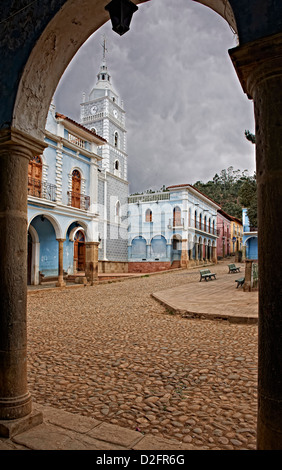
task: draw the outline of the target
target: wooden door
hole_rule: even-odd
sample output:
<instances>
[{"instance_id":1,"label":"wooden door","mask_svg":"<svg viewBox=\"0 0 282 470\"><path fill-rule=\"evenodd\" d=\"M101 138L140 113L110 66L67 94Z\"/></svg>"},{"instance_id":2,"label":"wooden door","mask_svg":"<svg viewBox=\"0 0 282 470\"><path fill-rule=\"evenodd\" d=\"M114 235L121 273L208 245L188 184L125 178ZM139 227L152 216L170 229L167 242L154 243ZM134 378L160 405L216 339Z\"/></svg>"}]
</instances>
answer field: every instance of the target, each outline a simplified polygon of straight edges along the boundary
<instances>
[{"instance_id":1,"label":"wooden door","mask_svg":"<svg viewBox=\"0 0 282 470\"><path fill-rule=\"evenodd\" d=\"M75 236L74 241L74 264L76 267L77 271L85 271L85 239L84 234L82 231L78 231Z\"/></svg>"},{"instance_id":2,"label":"wooden door","mask_svg":"<svg viewBox=\"0 0 282 470\"><path fill-rule=\"evenodd\" d=\"M72 174L72 207L79 208L80 208L80 201L81 183L81 176L79 171L78 170L74 170Z\"/></svg>"},{"instance_id":3,"label":"wooden door","mask_svg":"<svg viewBox=\"0 0 282 470\"><path fill-rule=\"evenodd\" d=\"M42 162L40 157L39 156L35 156L32 160L30 160L28 168L28 195L30 195L36 197L41 197L42 195Z\"/></svg>"}]
</instances>

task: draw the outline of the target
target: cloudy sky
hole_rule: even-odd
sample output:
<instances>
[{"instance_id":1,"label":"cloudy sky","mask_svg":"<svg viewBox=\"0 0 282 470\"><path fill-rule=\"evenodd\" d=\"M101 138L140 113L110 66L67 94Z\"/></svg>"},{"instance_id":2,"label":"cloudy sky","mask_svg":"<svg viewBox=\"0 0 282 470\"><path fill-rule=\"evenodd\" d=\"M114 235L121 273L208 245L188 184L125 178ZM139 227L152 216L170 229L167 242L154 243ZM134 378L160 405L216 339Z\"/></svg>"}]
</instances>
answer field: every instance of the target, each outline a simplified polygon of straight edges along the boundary
<instances>
[{"instance_id":1,"label":"cloudy sky","mask_svg":"<svg viewBox=\"0 0 282 470\"><path fill-rule=\"evenodd\" d=\"M107 35L107 63L113 84L123 101L126 114L128 166L130 186L130 193L152 189L159 189L164 185L188 183L192 184L199 180L206 182L222 170L231 166L235 169L247 170L251 176L255 169L254 145L247 141L244 135L246 129L254 132L253 104L243 92L227 50L236 46L236 38L225 20L208 8L190 0L154 0L139 6L139 10L134 14L130 31L121 37L114 33L109 22L91 36L78 52L64 74L55 93L56 110L77 121L80 119L80 107L83 91L88 95L95 83L102 57L102 35Z\"/></svg>"}]
</instances>

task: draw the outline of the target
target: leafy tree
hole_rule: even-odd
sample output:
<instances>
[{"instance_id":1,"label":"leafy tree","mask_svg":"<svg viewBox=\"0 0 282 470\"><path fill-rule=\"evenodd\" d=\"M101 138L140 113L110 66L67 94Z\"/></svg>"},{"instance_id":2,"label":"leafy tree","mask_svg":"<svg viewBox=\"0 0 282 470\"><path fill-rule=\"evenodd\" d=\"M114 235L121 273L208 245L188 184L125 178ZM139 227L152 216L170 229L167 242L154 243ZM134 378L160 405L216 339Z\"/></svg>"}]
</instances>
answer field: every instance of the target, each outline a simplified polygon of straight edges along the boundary
<instances>
[{"instance_id":1,"label":"leafy tree","mask_svg":"<svg viewBox=\"0 0 282 470\"><path fill-rule=\"evenodd\" d=\"M241 171L230 166L229 168L223 170L218 174L217 172L214 176L213 179L204 184L202 181L198 181L193 185L199 190L219 204L224 211L230 215L240 219L242 218L242 204L239 195L241 187L243 186L245 182L253 178L248 175L248 170Z\"/></svg>"},{"instance_id":2,"label":"leafy tree","mask_svg":"<svg viewBox=\"0 0 282 470\"><path fill-rule=\"evenodd\" d=\"M250 131L249 130L245 130L245 133L246 139L250 141L254 144L256 143L256 138L254 134L250 133Z\"/></svg>"},{"instance_id":3,"label":"leafy tree","mask_svg":"<svg viewBox=\"0 0 282 470\"><path fill-rule=\"evenodd\" d=\"M257 186L255 176L245 181L240 190L239 198L242 205L247 208L247 213L251 226L257 227L258 223L257 216Z\"/></svg>"}]
</instances>

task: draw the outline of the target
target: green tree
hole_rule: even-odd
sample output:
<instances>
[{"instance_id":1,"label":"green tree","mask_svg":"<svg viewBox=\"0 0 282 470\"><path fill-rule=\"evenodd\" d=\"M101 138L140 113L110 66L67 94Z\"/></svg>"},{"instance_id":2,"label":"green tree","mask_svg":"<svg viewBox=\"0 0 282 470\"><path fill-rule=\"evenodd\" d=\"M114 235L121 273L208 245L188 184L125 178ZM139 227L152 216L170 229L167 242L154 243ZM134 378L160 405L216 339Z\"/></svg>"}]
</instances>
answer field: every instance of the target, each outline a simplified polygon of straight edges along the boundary
<instances>
[{"instance_id":1,"label":"green tree","mask_svg":"<svg viewBox=\"0 0 282 470\"><path fill-rule=\"evenodd\" d=\"M246 139L250 141L254 144L256 143L256 139L255 135L250 132L249 130L245 130L245 133Z\"/></svg>"},{"instance_id":2,"label":"green tree","mask_svg":"<svg viewBox=\"0 0 282 470\"><path fill-rule=\"evenodd\" d=\"M240 190L239 194L239 198L240 202L243 206L247 208L247 213L251 226L257 227L258 223L257 216L257 185L256 181L255 177L249 179L245 181Z\"/></svg>"},{"instance_id":3,"label":"green tree","mask_svg":"<svg viewBox=\"0 0 282 470\"><path fill-rule=\"evenodd\" d=\"M241 171L230 166L229 168L222 170L214 175L213 179L205 183L201 181L197 181L194 185L195 188L199 190L219 204L224 211L230 215L240 219L242 218L242 205L240 201L239 194L241 188L246 181L252 177L248 176L248 170Z\"/></svg>"}]
</instances>

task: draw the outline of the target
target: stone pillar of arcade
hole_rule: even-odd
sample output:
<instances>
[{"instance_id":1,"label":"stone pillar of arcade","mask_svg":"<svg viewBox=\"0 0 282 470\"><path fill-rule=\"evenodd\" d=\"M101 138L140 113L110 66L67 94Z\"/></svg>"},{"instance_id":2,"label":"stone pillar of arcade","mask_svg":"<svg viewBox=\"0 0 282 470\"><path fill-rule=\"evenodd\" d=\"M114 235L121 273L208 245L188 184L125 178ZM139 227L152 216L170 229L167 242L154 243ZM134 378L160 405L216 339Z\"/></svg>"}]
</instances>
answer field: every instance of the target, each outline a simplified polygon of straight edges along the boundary
<instances>
[{"instance_id":1,"label":"stone pillar of arcade","mask_svg":"<svg viewBox=\"0 0 282 470\"><path fill-rule=\"evenodd\" d=\"M245 92L254 103L256 146L256 170L258 193L258 248L259 270L259 330L258 353L259 357L258 372L258 407L257 446L258 450L282 450L282 298L281 294L282 276L282 254L279 233L282 228L282 78L282 33L277 33L254 41L230 50L230 55L242 86Z\"/></svg>"},{"instance_id":2,"label":"stone pillar of arcade","mask_svg":"<svg viewBox=\"0 0 282 470\"><path fill-rule=\"evenodd\" d=\"M90 285L93 285L98 279L98 254L99 242L86 242L85 244L86 256L86 264L85 273L87 280Z\"/></svg>"},{"instance_id":3,"label":"stone pillar of arcade","mask_svg":"<svg viewBox=\"0 0 282 470\"><path fill-rule=\"evenodd\" d=\"M0 210L0 265L3 267L0 278L1 311L0 318L0 435L8 438L18 425L23 429L25 425L30 425L33 419L31 398L27 384L27 188L28 166L29 160L35 155L41 154L45 147L44 143L13 129L8 129L0 132L0 175L1 187ZM28 417L24 423L22 419Z\"/></svg>"}]
</instances>

